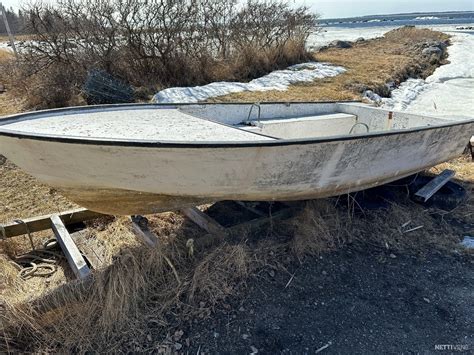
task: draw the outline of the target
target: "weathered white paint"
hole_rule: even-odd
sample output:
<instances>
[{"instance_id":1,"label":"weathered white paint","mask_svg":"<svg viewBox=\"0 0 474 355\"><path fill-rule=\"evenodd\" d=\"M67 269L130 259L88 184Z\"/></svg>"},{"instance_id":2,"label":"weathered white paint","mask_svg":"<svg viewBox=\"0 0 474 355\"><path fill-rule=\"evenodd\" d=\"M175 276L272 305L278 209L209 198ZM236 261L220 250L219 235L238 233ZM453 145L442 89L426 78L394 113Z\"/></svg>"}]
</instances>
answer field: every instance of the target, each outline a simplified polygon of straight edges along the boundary
<instances>
[{"instance_id":1,"label":"weathered white paint","mask_svg":"<svg viewBox=\"0 0 474 355\"><path fill-rule=\"evenodd\" d=\"M474 121L470 120L463 124L426 130L408 131L398 128L391 134L376 136L357 135L302 142L263 140L249 146L239 143L228 145L218 143L214 146L181 146L177 144L170 146L125 146L113 143L106 145L76 142L59 142L29 138L19 138L2 135L4 127L0 126L0 152L26 171L45 183L60 189L73 200L90 209L106 213L123 214L150 213L176 209L202 202L225 200L295 200L331 196L376 186L416 172L453 158L461 154L474 131ZM388 111L351 104L332 104L334 108L353 115L373 128L382 130L387 128ZM445 124L450 121L433 118L393 113L393 127L412 127ZM278 110L278 117L287 116L295 118L299 107L307 115L327 110L328 106L323 109L314 104L293 104L289 106L282 104L282 111L262 104L262 114ZM239 123L246 119L251 105L239 105L238 113L229 111L234 121ZM180 107L183 112L205 112L205 105ZM209 106L209 111L217 115L233 105Z\"/></svg>"}]
</instances>

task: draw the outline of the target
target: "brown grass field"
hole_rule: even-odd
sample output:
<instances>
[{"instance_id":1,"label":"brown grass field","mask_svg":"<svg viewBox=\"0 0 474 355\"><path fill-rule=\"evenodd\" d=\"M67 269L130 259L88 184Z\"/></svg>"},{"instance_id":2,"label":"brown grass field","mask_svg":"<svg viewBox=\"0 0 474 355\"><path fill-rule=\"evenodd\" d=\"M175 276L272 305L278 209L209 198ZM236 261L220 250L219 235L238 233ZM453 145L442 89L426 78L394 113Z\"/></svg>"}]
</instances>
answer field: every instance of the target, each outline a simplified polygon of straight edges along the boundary
<instances>
[{"instance_id":1,"label":"brown grass field","mask_svg":"<svg viewBox=\"0 0 474 355\"><path fill-rule=\"evenodd\" d=\"M341 197L343 207L338 207L334 198L305 202L301 211L286 221L275 220L263 228L240 233L232 241L219 241L210 245L199 243L207 236L178 212L149 216L151 229L160 237L160 245L155 249L144 248L133 236L129 219L122 217L112 217L88 223L86 241L95 248L103 250L102 258L103 266L88 283L69 282L72 276L63 260L52 277L21 280L11 260L17 255L28 252L31 248L28 238L24 236L0 242L0 346L1 352L98 352L157 351L163 353L173 353L170 341L176 337L175 331L184 323L208 318L216 306L229 296L237 294L249 276L258 273L263 266L284 272L289 263L296 263L308 255L320 255L340 248L373 249L377 259L384 260L393 252L419 256L434 251L445 254L462 253L457 246L462 228L450 222L455 220L474 225L474 167L468 155L430 169L429 174L448 168L457 171L456 180L468 190L468 199L452 211L441 211L421 206L402 196L387 209L357 213L355 204L348 195ZM411 30L409 35L396 35L359 44L350 49L331 49L315 54L315 59L345 66L349 70L338 77L290 87L287 92L241 93L218 98L214 101L304 101L360 99L359 86L377 87L392 79L403 78L417 65L417 58L406 51L408 45L418 40L446 38L439 33L422 30ZM20 170L8 161L0 160L0 222L60 211L75 207L73 203ZM22 98L10 97L8 91L0 96L0 116L22 111ZM51 237L51 232L42 232L33 237L37 247ZM404 233L402 226L409 222L413 226L424 226L410 233ZM156 343L144 348L138 345L150 342L151 329ZM435 68L427 67L419 75L427 75ZM8 56L0 52L0 60L12 60ZM219 217L226 218L225 209Z\"/></svg>"},{"instance_id":2,"label":"brown grass field","mask_svg":"<svg viewBox=\"0 0 474 355\"><path fill-rule=\"evenodd\" d=\"M292 86L286 91L247 92L237 93L215 99L215 101L242 101L251 102L276 101L357 100L362 97L359 88L365 87L375 90L392 80L398 83L405 80L413 72L418 72L420 76L428 77L436 67L429 67L425 69L419 68L420 60L416 51L410 49L415 43L430 39L447 40L447 35L426 30L403 29L398 31L393 31L386 37L354 44L352 48L346 49L333 48L314 54L315 61L327 62L346 67L346 72L334 78L326 78L307 83Z\"/></svg>"}]
</instances>

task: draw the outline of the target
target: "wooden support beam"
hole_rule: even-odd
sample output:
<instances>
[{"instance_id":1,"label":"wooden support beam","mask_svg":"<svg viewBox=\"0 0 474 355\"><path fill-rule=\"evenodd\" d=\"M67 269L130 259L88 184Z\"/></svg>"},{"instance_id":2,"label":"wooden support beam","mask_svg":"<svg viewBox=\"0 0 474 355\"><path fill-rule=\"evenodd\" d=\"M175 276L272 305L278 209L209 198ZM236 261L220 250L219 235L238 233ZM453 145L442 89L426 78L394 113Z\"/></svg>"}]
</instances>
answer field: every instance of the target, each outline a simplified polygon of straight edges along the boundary
<instances>
[{"instance_id":1,"label":"wooden support beam","mask_svg":"<svg viewBox=\"0 0 474 355\"><path fill-rule=\"evenodd\" d=\"M150 231L148 225L148 221L145 217L141 216L131 216L132 224L132 229L135 235L145 244L150 247L156 247L159 241L157 237L154 233Z\"/></svg>"},{"instance_id":2,"label":"wooden support beam","mask_svg":"<svg viewBox=\"0 0 474 355\"><path fill-rule=\"evenodd\" d=\"M248 203L241 201L234 201L235 203L253 213L259 216L263 217L267 217L267 214L249 205L248 204Z\"/></svg>"},{"instance_id":3,"label":"wooden support beam","mask_svg":"<svg viewBox=\"0 0 474 355\"><path fill-rule=\"evenodd\" d=\"M211 234L218 235L225 235L225 228L212 218L201 211L197 207L187 208L181 209L181 212L187 217L200 227L206 231Z\"/></svg>"},{"instance_id":4,"label":"wooden support beam","mask_svg":"<svg viewBox=\"0 0 474 355\"><path fill-rule=\"evenodd\" d=\"M257 229L269 224L273 220L283 220L291 217L301 210L300 206L293 208L287 208L279 211L270 216L256 218L252 220L234 225L226 229L226 234L224 235L207 234L194 241L194 245L199 249L204 249L220 242L226 237L227 237L226 241L233 242L248 238L248 231Z\"/></svg>"},{"instance_id":5,"label":"wooden support beam","mask_svg":"<svg viewBox=\"0 0 474 355\"><path fill-rule=\"evenodd\" d=\"M83 279L92 274L90 270L76 245L71 237L59 215L52 215L51 218L51 226L61 248L62 249L71 268L78 279Z\"/></svg>"},{"instance_id":6,"label":"wooden support beam","mask_svg":"<svg viewBox=\"0 0 474 355\"><path fill-rule=\"evenodd\" d=\"M51 219L52 215L45 215L42 216L13 221L4 225L0 225L0 229L4 231L4 238L9 238L25 234L46 230L52 228ZM64 224L67 225L98 218L105 215L99 213L87 210L88 209L80 208L57 214ZM1 231L0 232L0 239L2 238Z\"/></svg>"},{"instance_id":7,"label":"wooden support beam","mask_svg":"<svg viewBox=\"0 0 474 355\"><path fill-rule=\"evenodd\" d=\"M270 216L258 218L245 222L232 226L227 229L230 234L238 234L246 230L249 230L259 228L269 223L273 220L282 220L290 217L300 210L297 208L287 208L277 212Z\"/></svg>"},{"instance_id":8,"label":"wooden support beam","mask_svg":"<svg viewBox=\"0 0 474 355\"><path fill-rule=\"evenodd\" d=\"M415 194L415 199L421 202L426 202L450 180L455 174L453 170L446 169L440 174L434 178L417 192Z\"/></svg>"}]
</instances>

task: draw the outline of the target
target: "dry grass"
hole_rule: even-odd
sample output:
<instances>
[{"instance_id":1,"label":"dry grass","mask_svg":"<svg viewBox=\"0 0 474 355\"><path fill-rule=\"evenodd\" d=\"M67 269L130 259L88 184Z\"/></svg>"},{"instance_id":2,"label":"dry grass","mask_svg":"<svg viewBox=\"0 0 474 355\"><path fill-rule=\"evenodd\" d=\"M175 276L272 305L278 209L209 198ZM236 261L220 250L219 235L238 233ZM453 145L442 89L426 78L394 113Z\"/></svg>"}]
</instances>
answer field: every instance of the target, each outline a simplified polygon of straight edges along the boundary
<instances>
[{"instance_id":1,"label":"dry grass","mask_svg":"<svg viewBox=\"0 0 474 355\"><path fill-rule=\"evenodd\" d=\"M77 206L58 194L55 190L38 183L33 177L25 173L7 160L4 164L0 165L0 178L1 182L0 187L0 223L5 223L14 219L27 217L24 212L26 211L31 215L38 215L54 213L77 207Z\"/></svg>"},{"instance_id":2,"label":"dry grass","mask_svg":"<svg viewBox=\"0 0 474 355\"><path fill-rule=\"evenodd\" d=\"M13 56L11 52L7 50L0 49L0 62L3 62L11 59Z\"/></svg>"},{"instance_id":3,"label":"dry grass","mask_svg":"<svg viewBox=\"0 0 474 355\"><path fill-rule=\"evenodd\" d=\"M20 110L17 108L21 107L21 103L16 100L9 95L10 94L6 93L1 94L0 92L0 120L2 116L10 115L18 112Z\"/></svg>"},{"instance_id":4,"label":"dry grass","mask_svg":"<svg viewBox=\"0 0 474 355\"><path fill-rule=\"evenodd\" d=\"M27 34L15 34L14 37L15 41L21 41L34 40L35 37L31 35ZM0 35L0 42L8 43L9 42L9 38L8 35Z\"/></svg>"},{"instance_id":5,"label":"dry grass","mask_svg":"<svg viewBox=\"0 0 474 355\"><path fill-rule=\"evenodd\" d=\"M447 40L448 36L439 32L412 28L404 28L397 31L390 31L385 37L354 44L353 48L345 49L333 48L314 54L316 61L326 62L345 67L348 71L333 78L318 79L313 82L292 86L286 91L245 92L228 95L214 99L217 102L241 101L252 102L277 101L314 101L337 100L352 100L361 99L363 90L368 88L376 91L385 90L385 83L392 81L398 83L410 76L419 75L423 77L429 76L434 68L428 63L423 64L418 52L412 49L414 44L428 40Z\"/></svg>"},{"instance_id":6,"label":"dry grass","mask_svg":"<svg viewBox=\"0 0 474 355\"><path fill-rule=\"evenodd\" d=\"M238 282L250 272L251 259L248 248L242 245L223 245L203 252L197 251L191 255L185 243L188 237L183 231L187 231L186 222L182 217L178 222L173 214L166 214L160 222L155 219L153 228L159 235L164 229L170 232L161 238L160 246L152 249L140 247L131 233L128 223L123 219L117 219L106 225L104 230L93 236L98 242L106 244L111 255L107 259L108 266L94 274L94 278L84 284L71 283L62 285L47 295L41 291L34 294L40 297L31 303L23 303L23 298L11 295L2 295L7 309L0 317L3 325L4 337L10 349L57 351L123 351L124 339L129 345L136 338L136 346L128 349L132 351L144 351L143 346L155 347L146 340L150 332L159 333L164 331L169 324L170 311L179 313L179 318L194 316L208 316L212 305L231 293ZM21 289L16 286L16 293L22 293ZM0 349L5 349L5 344L0 344ZM173 267L178 274L178 278L174 275ZM112 239L120 242L114 245ZM26 293L32 296L32 289Z\"/></svg>"},{"instance_id":7,"label":"dry grass","mask_svg":"<svg viewBox=\"0 0 474 355\"><path fill-rule=\"evenodd\" d=\"M3 116L13 114L18 112L22 110L22 106L21 100L17 100L13 97L8 92L0 93L0 117ZM4 68L10 64L14 58L10 51L0 49L0 68ZM6 73L0 73L0 85L6 86Z\"/></svg>"}]
</instances>

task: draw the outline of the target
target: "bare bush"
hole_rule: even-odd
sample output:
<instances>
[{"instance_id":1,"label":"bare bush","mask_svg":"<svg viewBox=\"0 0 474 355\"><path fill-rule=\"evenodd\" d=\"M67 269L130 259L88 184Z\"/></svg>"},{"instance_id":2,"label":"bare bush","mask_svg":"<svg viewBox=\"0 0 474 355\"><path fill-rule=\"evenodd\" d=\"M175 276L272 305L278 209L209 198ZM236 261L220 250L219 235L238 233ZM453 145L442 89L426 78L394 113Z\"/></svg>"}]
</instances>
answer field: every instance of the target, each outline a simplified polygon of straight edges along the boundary
<instances>
[{"instance_id":1,"label":"bare bush","mask_svg":"<svg viewBox=\"0 0 474 355\"><path fill-rule=\"evenodd\" d=\"M159 88L177 85L197 85L219 80L247 80L271 71L309 58L304 45L308 35L316 29L316 16L305 7L292 8L285 2L277 0L269 1L251 0L238 6L237 1L213 0L58 0L54 5L38 1L27 5L23 13L27 14L26 29L35 38L21 48L21 68L16 79L26 83L19 87L27 87L40 76L53 75L59 71L72 74L65 82L70 88L62 91L72 97L79 91L89 70L94 69L104 70L137 87ZM51 100L44 104L35 101L30 105L37 107L52 107ZM55 106L61 106L72 100L59 99Z\"/></svg>"}]
</instances>

